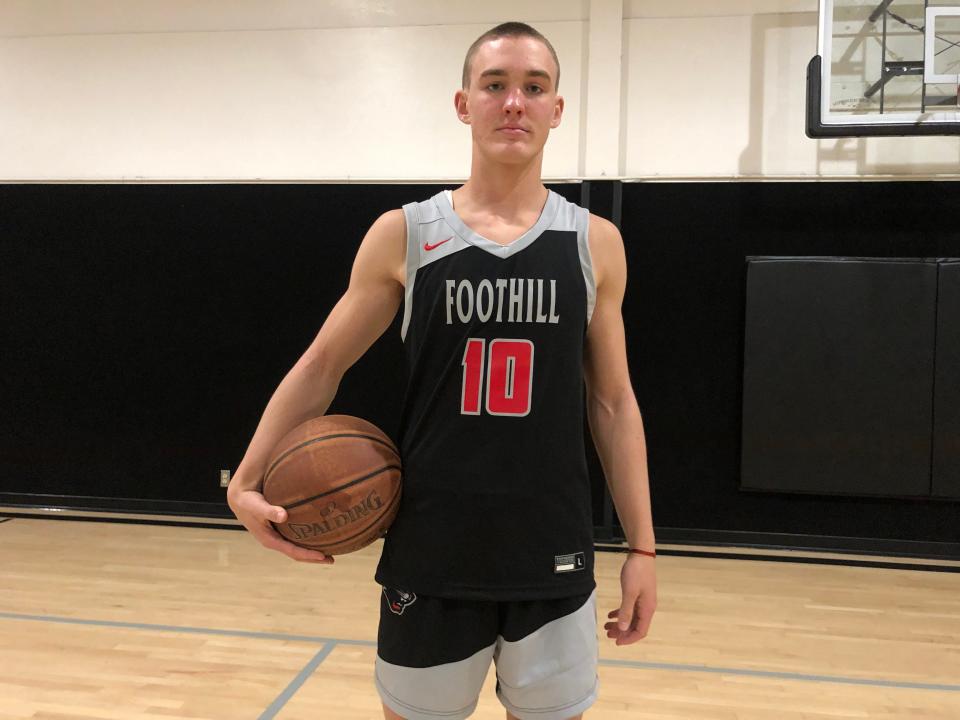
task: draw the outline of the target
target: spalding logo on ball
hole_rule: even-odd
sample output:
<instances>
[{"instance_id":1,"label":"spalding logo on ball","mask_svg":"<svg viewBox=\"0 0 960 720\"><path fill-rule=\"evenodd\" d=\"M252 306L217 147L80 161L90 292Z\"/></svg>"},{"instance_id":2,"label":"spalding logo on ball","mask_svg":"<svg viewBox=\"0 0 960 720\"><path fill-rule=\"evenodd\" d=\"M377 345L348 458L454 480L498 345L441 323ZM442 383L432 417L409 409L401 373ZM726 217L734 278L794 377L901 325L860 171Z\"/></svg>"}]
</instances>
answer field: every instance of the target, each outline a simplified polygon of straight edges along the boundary
<instances>
[{"instance_id":1,"label":"spalding logo on ball","mask_svg":"<svg viewBox=\"0 0 960 720\"><path fill-rule=\"evenodd\" d=\"M365 547L386 534L397 513L401 492L401 460L396 446L382 430L362 418L344 415L328 415L309 420L293 429L279 441L271 453L263 483L263 495L270 504L284 507L287 512L287 522L273 524L277 531L292 543L331 555L350 553Z\"/></svg>"}]
</instances>

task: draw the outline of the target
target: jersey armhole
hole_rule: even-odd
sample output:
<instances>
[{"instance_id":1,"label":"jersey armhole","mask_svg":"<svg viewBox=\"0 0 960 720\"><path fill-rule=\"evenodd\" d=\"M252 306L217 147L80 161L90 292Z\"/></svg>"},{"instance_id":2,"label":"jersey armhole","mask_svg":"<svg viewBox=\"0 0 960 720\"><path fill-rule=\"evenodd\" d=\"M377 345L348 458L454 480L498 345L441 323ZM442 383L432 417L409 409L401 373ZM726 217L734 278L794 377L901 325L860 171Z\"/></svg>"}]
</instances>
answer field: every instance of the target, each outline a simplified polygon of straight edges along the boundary
<instances>
[{"instance_id":1,"label":"jersey armhole","mask_svg":"<svg viewBox=\"0 0 960 720\"><path fill-rule=\"evenodd\" d=\"M402 207L405 216L407 244L406 249L405 288L404 301L404 313L401 331L401 340L405 341L408 328L412 315L413 292L416 274L420 264L419 239L419 203L409 203Z\"/></svg>"},{"instance_id":2,"label":"jersey armhole","mask_svg":"<svg viewBox=\"0 0 960 720\"><path fill-rule=\"evenodd\" d=\"M592 256L589 245L589 235L590 215L589 210L579 207L576 220L579 256L585 284L587 301L586 318L588 327L591 320L596 301L596 286L594 274Z\"/></svg>"}]
</instances>

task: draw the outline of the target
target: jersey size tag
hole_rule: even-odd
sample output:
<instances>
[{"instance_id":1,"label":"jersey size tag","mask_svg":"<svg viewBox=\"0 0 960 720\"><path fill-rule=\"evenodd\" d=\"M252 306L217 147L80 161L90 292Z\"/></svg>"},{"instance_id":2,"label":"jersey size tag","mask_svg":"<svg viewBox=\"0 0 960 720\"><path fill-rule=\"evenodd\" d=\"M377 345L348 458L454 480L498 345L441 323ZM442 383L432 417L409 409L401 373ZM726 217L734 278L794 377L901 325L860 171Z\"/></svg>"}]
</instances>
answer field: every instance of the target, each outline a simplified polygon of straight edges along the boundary
<instances>
[{"instance_id":1,"label":"jersey size tag","mask_svg":"<svg viewBox=\"0 0 960 720\"><path fill-rule=\"evenodd\" d=\"M555 573L561 573L585 570L585 554L582 552L567 555L555 556Z\"/></svg>"}]
</instances>

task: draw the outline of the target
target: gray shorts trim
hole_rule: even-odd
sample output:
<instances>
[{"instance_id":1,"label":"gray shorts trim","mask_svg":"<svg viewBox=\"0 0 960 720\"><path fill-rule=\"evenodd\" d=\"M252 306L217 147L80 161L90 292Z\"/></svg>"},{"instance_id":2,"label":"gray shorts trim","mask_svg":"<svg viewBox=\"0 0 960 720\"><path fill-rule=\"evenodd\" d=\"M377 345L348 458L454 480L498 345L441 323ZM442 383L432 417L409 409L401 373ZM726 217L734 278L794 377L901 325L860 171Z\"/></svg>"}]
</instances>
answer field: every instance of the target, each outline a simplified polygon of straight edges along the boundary
<instances>
[{"instance_id":1,"label":"gray shorts trim","mask_svg":"<svg viewBox=\"0 0 960 720\"><path fill-rule=\"evenodd\" d=\"M595 589L587 602L572 614L556 619L518 641L512 642L499 638L496 656L498 681L497 695L503 705L520 720L565 720L580 713L595 701L599 685L598 674L599 649L597 640L596 595Z\"/></svg>"},{"instance_id":2,"label":"gray shorts trim","mask_svg":"<svg viewBox=\"0 0 960 720\"><path fill-rule=\"evenodd\" d=\"M591 692L580 701L561 707L541 709L522 709L511 704L506 698L500 689L496 693L503 707L519 720L567 720L584 712L596 702L599 692L599 677L598 677Z\"/></svg>"},{"instance_id":3,"label":"gray shorts trim","mask_svg":"<svg viewBox=\"0 0 960 720\"><path fill-rule=\"evenodd\" d=\"M432 711L411 706L397 698L385 688L378 674L375 669L374 681L382 702L394 712L407 720L466 720L476 709L480 698L477 698L469 705L459 710L448 712Z\"/></svg>"}]
</instances>

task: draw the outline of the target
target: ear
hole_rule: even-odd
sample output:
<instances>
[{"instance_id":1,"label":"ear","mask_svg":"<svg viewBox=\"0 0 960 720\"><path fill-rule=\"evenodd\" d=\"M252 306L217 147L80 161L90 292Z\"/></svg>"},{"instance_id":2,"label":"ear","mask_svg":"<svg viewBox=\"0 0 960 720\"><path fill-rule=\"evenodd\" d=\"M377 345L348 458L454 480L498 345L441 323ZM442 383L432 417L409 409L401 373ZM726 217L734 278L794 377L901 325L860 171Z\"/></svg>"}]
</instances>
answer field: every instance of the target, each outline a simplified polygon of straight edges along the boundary
<instances>
[{"instance_id":1,"label":"ear","mask_svg":"<svg viewBox=\"0 0 960 720\"><path fill-rule=\"evenodd\" d=\"M551 129L558 127L560 123L564 106L564 98L561 96L557 96L552 119L550 125Z\"/></svg>"},{"instance_id":2,"label":"ear","mask_svg":"<svg viewBox=\"0 0 960 720\"><path fill-rule=\"evenodd\" d=\"M460 121L465 124L471 124L470 114L467 105L467 92L462 89L456 91L454 101L457 114Z\"/></svg>"}]
</instances>

